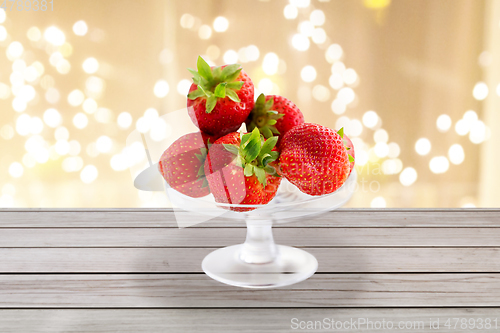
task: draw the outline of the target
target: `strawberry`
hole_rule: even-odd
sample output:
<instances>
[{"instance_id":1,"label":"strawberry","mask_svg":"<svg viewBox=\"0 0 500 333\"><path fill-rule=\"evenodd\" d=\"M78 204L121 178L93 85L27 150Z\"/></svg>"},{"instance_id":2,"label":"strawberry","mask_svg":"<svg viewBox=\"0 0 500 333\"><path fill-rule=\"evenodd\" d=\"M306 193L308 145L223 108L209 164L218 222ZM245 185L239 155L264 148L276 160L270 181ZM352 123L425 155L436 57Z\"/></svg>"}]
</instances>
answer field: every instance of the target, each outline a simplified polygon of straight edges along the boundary
<instances>
[{"instance_id":1,"label":"strawberry","mask_svg":"<svg viewBox=\"0 0 500 333\"><path fill-rule=\"evenodd\" d=\"M282 139L280 161L281 174L287 178L291 183L295 185L303 192L307 194L316 196L331 193L341 187L345 182L350 173L350 161L349 156L343 142L343 128L338 132L317 124L305 123L291 129Z\"/></svg>"},{"instance_id":2,"label":"strawberry","mask_svg":"<svg viewBox=\"0 0 500 333\"><path fill-rule=\"evenodd\" d=\"M350 156L349 158L350 162L350 171L351 173L355 163L355 153L353 144L351 140L344 134L343 137L344 146L345 146Z\"/></svg>"},{"instance_id":3,"label":"strawberry","mask_svg":"<svg viewBox=\"0 0 500 333\"><path fill-rule=\"evenodd\" d=\"M158 166L160 172L167 183L174 189L186 195L196 198L208 195L210 192L204 172L204 164L207 153L206 141L210 141L210 137L201 132L195 132L184 135L178 139L167 148L161 157Z\"/></svg>"},{"instance_id":4,"label":"strawberry","mask_svg":"<svg viewBox=\"0 0 500 333\"><path fill-rule=\"evenodd\" d=\"M210 67L202 57L198 57L197 66L198 72L192 69L188 69L193 76L193 83L190 88L188 95L187 106L189 115L195 125L202 131L212 135L222 136L226 134L237 130L245 120L252 109L254 105L254 86L249 76L241 69L239 64L235 64L218 67Z\"/></svg>"},{"instance_id":5,"label":"strawberry","mask_svg":"<svg viewBox=\"0 0 500 333\"><path fill-rule=\"evenodd\" d=\"M273 136L282 136L287 133L290 129L305 122L303 115L297 106L289 100L281 96L275 95L268 95L260 94L255 103L254 107L246 121L247 129L251 132L256 126L264 136L266 138Z\"/></svg>"},{"instance_id":6,"label":"strawberry","mask_svg":"<svg viewBox=\"0 0 500 333\"><path fill-rule=\"evenodd\" d=\"M205 173L216 202L223 203L249 205L256 205L267 204L275 195L281 180L272 164L278 159L279 153L274 150L278 137L272 137L266 140L260 135L258 128L251 132L243 135L236 132L228 134L218 140L210 147L205 164ZM249 211L255 209L250 207L229 207L235 211Z\"/></svg>"}]
</instances>

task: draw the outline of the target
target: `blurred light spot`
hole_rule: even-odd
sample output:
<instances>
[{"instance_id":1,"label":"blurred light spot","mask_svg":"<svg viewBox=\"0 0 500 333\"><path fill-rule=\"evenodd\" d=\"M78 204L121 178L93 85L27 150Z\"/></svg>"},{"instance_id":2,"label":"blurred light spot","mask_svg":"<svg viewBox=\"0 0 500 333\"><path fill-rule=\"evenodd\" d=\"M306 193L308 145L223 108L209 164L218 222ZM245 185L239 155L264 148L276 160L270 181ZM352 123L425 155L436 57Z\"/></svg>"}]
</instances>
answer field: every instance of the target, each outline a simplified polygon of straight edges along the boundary
<instances>
[{"instance_id":1,"label":"blurred light spot","mask_svg":"<svg viewBox=\"0 0 500 333\"><path fill-rule=\"evenodd\" d=\"M45 99L51 104L55 104L59 101L60 97L60 95L59 91L55 88L48 88L45 94Z\"/></svg>"},{"instance_id":2,"label":"blurred light spot","mask_svg":"<svg viewBox=\"0 0 500 333\"><path fill-rule=\"evenodd\" d=\"M466 135L469 132L471 124L468 124L464 119L460 119L455 125L455 129L456 133L462 136Z\"/></svg>"},{"instance_id":3,"label":"blurred light spot","mask_svg":"<svg viewBox=\"0 0 500 333\"><path fill-rule=\"evenodd\" d=\"M49 75L46 75L42 77L40 81L40 85L43 89L47 90L54 87L55 83L55 81L53 77Z\"/></svg>"},{"instance_id":4,"label":"blurred light spot","mask_svg":"<svg viewBox=\"0 0 500 333\"><path fill-rule=\"evenodd\" d=\"M56 70L61 74L66 74L70 72L71 66L69 62L65 59L63 59L59 61L56 66Z\"/></svg>"},{"instance_id":5,"label":"blurred light spot","mask_svg":"<svg viewBox=\"0 0 500 333\"><path fill-rule=\"evenodd\" d=\"M364 150L357 150L356 153L356 165L362 166L369 162L369 156L367 152Z\"/></svg>"},{"instance_id":6,"label":"blurred light spot","mask_svg":"<svg viewBox=\"0 0 500 333\"><path fill-rule=\"evenodd\" d=\"M86 80L86 87L88 94L93 95L99 95L103 92L105 85L105 84L104 80L98 77L92 76Z\"/></svg>"},{"instance_id":7,"label":"blurred light spot","mask_svg":"<svg viewBox=\"0 0 500 333\"><path fill-rule=\"evenodd\" d=\"M381 9L386 7L390 5L391 1L392 0L364 0L364 3L365 7L372 9Z\"/></svg>"},{"instance_id":8,"label":"blurred light spot","mask_svg":"<svg viewBox=\"0 0 500 333\"><path fill-rule=\"evenodd\" d=\"M136 129L141 133L145 133L150 130L150 125L149 123L144 117L140 117L136 122Z\"/></svg>"},{"instance_id":9,"label":"blurred light spot","mask_svg":"<svg viewBox=\"0 0 500 333\"><path fill-rule=\"evenodd\" d=\"M448 152L448 156L451 163L457 165L461 164L464 160L465 158L465 154L463 149L461 145L459 144L454 144L449 148Z\"/></svg>"},{"instance_id":10,"label":"blurred light spot","mask_svg":"<svg viewBox=\"0 0 500 333\"><path fill-rule=\"evenodd\" d=\"M326 32L321 28L316 28L312 33L312 39L314 43L318 44L322 44L326 41L327 37Z\"/></svg>"},{"instance_id":11,"label":"blurred light spot","mask_svg":"<svg viewBox=\"0 0 500 333\"><path fill-rule=\"evenodd\" d=\"M88 184L92 183L98 176L98 170L95 166L91 165L88 165L84 167L80 174L80 177L83 183Z\"/></svg>"},{"instance_id":12,"label":"blurred light spot","mask_svg":"<svg viewBox=\"0 0 500 333\"><path fill-rule=\"evenodd\" d=\"M277 73L279 64L279 58L275 53L271 52L272 53L268 53L264 56L263 61L262 67L264 72L268 75L273 75Z\"/></svg>"},{"instance_id":13,"label":"blurred light spot","mask_svg":"<svg viewBox=\"0 0 500 333\"><path fill-rule=\"evenodd\" d=\"M181 16L180 23L181 27L188 29L190 29L194 26L195 22L195 18L190 14L186 13Z\"/></svg>"},{"instance_id":14,"label":"blurred light spot","mask_svg":"<svg viewBox=\"0 0 500 333\"><path fill-rule=\"evenodd\" d=\"M118 126L123 129L126 129L130 127L132 123L133 120L131 115L127 112L123 112L121 113L120 113L117 119Z\"/></svg>"},{"instance_id":15,"label":"blurred light spot","mask_svg":"<svg viewBox=\"0 0 500 333\"><path fill-rule=\"evenodd\" d=\"M3 185L2 190L2 194L7 195L14 196L16 192L16 190L15 186L9 183L7 183Z\"/></svg>"},{"instance_id":16,"label":"blurred light spot","mask_svg":"<svg viewBox=\"0 0 500 333\"><path fill-rule=\"evenodd\" d=\"M310 4L310 0L289 0L290 4L295 6L299 8L304 8L309 6Z\"/></svg>"},{"instance_id":17,"label":"blurred light spot","mask_svg":"<svg viewBox=\"0 0 500 333\"><path fill-rule=\"evenodd\" d=\"M472 203L466 203L462 205L461 208L476 208L476 205Z\"/></svg>"},{"instance_id":18,"label":"blurred light spot","mask_svg":"<svg viewBox=\"0 0 500 333\"><path fill-rule=\"evenodd\" d=\"M349 118L345 116L342 116L338 118L335 124L335 128L337 129L344 128L348 127L350 123L350 119Z\"/></svg>"},{"instance_id":19,"label":"blurred light spot","mask_svg":"<svg viewBox=\"0 0 500 333\"><path fill-rule=\"evenodd\" d=\"M360 136L363 130L363 127L361 122L357 119L354 119L350 121L346 129L347 134L351 137L355 137Z\"/></svg>"},{"instance_id":20,"label":"blurred light spot","mask_svg":"<svg viewBox=\"0 0 500 333\"><path fill-rule=\"evenodd\" d=\"M6 40L8 35L6 28L4 26L0 26L0 42Z\"/></svg>"},{"instance_id":21,"label":"blurred light spot","mask_svg":"<svg viewBox=\"0 0 500 333\"><path fill-rule=\"evenodd\" d=\"M400 152L400 148L398 144L394 142L392 142L388 144L389 149L388 156L390 158L396 158L399 156Z\"/></svg>"},{"instance_id":22,"label":"blurred light spot","mask_svg":"<svg viewBox=\"0 0 500 333\"><path fill-rule=\"evenodd\" d=\"M33 66L28 66L23 72L24 79L29 82L32 82L34 81L39 77L37 69Z\"/></svg>"},{"instance_id":23,"label":"blurred light spot","mask_svg":"<svg viewBox=\"0 0 500 333\"><path fill-rule=\"evenodd\" d=\"M112 149L113 145L113 141L107 136L103 136L105 135L101 136L96 140L96 147L98 151L102 153L106 153L108 152Z\"/></svg>"},{"instance_id":24,"label":"blurred light spot","mask_svg":"<svg viewBox=\"0 0 500 333\"><path fill-rule=\"evenodd\" d=\"M395 159L391 159L385 160L382 164L382 172L387 175L392 175L397 174L401 171L403 166L402 161L396 158Z\"/></svg>"},{"instance_id":25,"label":"blurred light spot","mask_svg":"<svg viewBox=\"0 0 500 333\"><path fill-rule=\"evenodd\" d=\"M4 23L6 19L6 11L2 8L0 8L0 23Z\"/></svg>"},{"instance_id":26,"label":"blurred light spot","mask_svg":"<svg viewBox=\"0 0 500 333\"><path fill-rule=\"evenodd\" d=\"M386 130L382 129L378 129L374 134L374 141L377 143L382 142L387 143L389 138L388 132Z\"/></svg>"},{"instance_id":27,"label":"blurred light spot","mask_svg":"<svg viewBox=\"0 0 500 333\"><path fill-rule=\"evenodd\" d=\"M9 174L14 178L18 178L22 176L24 171L24 167L18 162L13 162L9 167Z\"/></svg>"},{"instance_id":28,"label":"blurred light spot","mask_svg":"<svg viewBox=\"0 0 500 333\"><path fill-rule=\"evenodd\" d=\"M75 156L79 154L81 150L81 146L79 142L75 140L71 140L69 143L69 154L73 156Z\"/></svg>"},{"instance_id":29,"label":"blurred light spot","mask_svg":"<svg viewBox=\"0 0 500 333\"><path fill-rule=\"evenodd\" d=\"M404 186L409 186L413 184L417 179L417 172L414 168L410 167L407 167L401 172L399 177L400 183Z\"/></svg>"},{"instance_id":30,"label":"blurred light spot","mask_svg":"<svg viewBox=\"0 0 500 333\"><path fill-rule=\"evenodd\" d=\"M58 155L63 156L68 154L69 152L70 147L68 142L65 140L60 140L56 142L55 146L55 150Z\"/></svg>"},{"instance_id":31,"label":"blurred light spot","mask_svg":"<svg viewBox=\"0 0 500 333\"><path fill-rule=\"evenodd\" d=\"M67 58L68 57L73 53L73 48L70 44L66 42L61 46L59 47L59 51L63 56Z\"/></svg>"},{"instance_id":32,"label":"blurred light spot","mask_svg":"<svg viewBox=\"0 0 500 333\"><path fill-rule=\"evenodd\" d=\"M343 76L337 73L333 73L330 77L329 79L329 83L332 88L336 90L338 90L343 87L344 83Z\"/></svg>"},{"instance_id":33,"label":"blurred light spot","mask_svg":"<svg viewBox=\"0 0 500 333\"><path fill-rule=\"evenodd\" d=\"M97 122L102 123L109 123L112 121L113 117L113 113L110 109L101 107L100 109L99 107L94 115L94 116Z\"/></svg>"},{"instance_id":34,"label":"blurred light spot","mask_svg":"<svg viewBox=\"0 0 500 333\"><path fill-rule=\"evenodd\" d=\"M296 6L289 4L285 6L284 11L284 17L289 20L297 18L298 14L298 10Z\"/></svg>"},{"instance_id":35,"label":"blurred light spot","mask_svg":"<svg viewBox=\"0 0 500 333\"><path fill-rule=\"evenodd\" d=\"M477 100L483 100L488 96L489 90L487 85L483 82L477 82L473 89L473 97Z\"/></svg>"},{"instance_id":36,"label":"blurred light spot","mask_svg":"<svg viewBox=\"0 0 500 333\"><path fill-rule=\"evenodd\" d=\"M478 116L476 112L472 110L469 110L465 112L463 118L466 122L471 123L473 123L477 121L478 120Z\"/></svg>"},{"instance_id":37,"label":"blurred light spot","mask_svg":"<svg viewBox=\"0 0 500 333\"><path fill-rule=\"evenodd\" d=\"M6 99L10 97L10 93L11 93L10 87L6 84L0 82L0 99Z\"/></svg>"},{"instance_id":38,"label":"blurred light spot","mask_svg":"<svg viewBox=\"0 0 500 333\"><path fill-rule=\"evenodd\" d=\"M307 36L300 34L294 34L292 38L292 46L296 49L300 51L305 51L309 48L310 44L310 42Z\"/></svg>"},{"instance_id":39,"label":"blurred light spot","mask_svg":"<svg viewBox=\"0 0 500 333\"><path fill-rule=\"evenodd\" d=\"M26 64L24 60L18 59L13 62L12 67L13 71L18 72L23 72L26 67Z\"/></svg>"},{"instance_id":40,"label":"blurred light spot","mask_svg":"<svg viewBox=\"0 0 500 333\"><path fill-rule=\"evenodd\" d=\"M310 21L316 26L320 26L324 24L325 22L325 15L323 11L318 9L314 10L313 10L310 15Z\"/></svg>"},{"instance_id":41,"label":"blurred light spot","mask_svg":"<svg viewBox=\"0 0 500 333\"><path fill-rule=\"evenodd\" d=\"M24 77L22 73L17 72L13 72L10 76L9 79L13 86L20 86L24 85Z\"/></svg>"},{"instance_id":42,"label":"blurred light spot","mask_svg":"<svg viewBox=\"0 0 500 333\"><path fill-rule=\"evenodd\" d=\"M331 108L334 113L339 115L344 113L346 109L346 105L341 101L338 99L336 99L332 101Z\"/></svg>"},{"instance_id":43,"label":"blurred light spot","mask_svg":"<svg viewBox=\"0 0 500 333\"><path fill-rule=\"evenodd\" d=\"M312 91L312 97L321 102L325 102L330 99L330 92L328 88L322 85L315 85Z\"/></svg>"},{"instance_id":44,"label":"blurred light spot","mask_svg":"<svg viewBox=\"0 0 500 333\"><path fill-rule=\"evenodd\" d=\"M366 112L365 112L362 118L362 121L365 126L369 128L373 128L377 125L378 121L378 116L376 112L371 110Z\"/></svg>"},{"instance_id":45,"label":"blurred light spot","mask_svg":"<svg viewBox=\"0 0 500 333\"><path fill-rule=\"evenodd\" d=\"M386 157L387 156L389 152L389 148L387 144L384 142L377 142L374 148L374 152L377 157L382 158Z\"/></svg>"},{"instance_id":46,"label":"blurred light spot","mask_svg":"<svg viewBox=\"0 0 500 333\"><path fill-rule=\"evenodd\" d=\"M54 136L56 140L68 140L69 138L69 131L63 126L59 126L55 131Z\"/></svg>"},{"instance_id":47,"label":"blurred light spot","mask_svg":"<svg viewBox=\"0 0 500 333\"><path fill-rule=\"evenodd\" d=\"M62 163L62 167L65 172L76 172L82 169L83 165L83 159L80 157L68 157L64 159Z\"/></svg>"},{"instance_id":48,"label":"blurred light spot","mask_svg":"<svg viewBox=\"0 0 500 333\"><path fill-rule=\"evenodd\" d=\"M437 119L436 124L439 132L443 132L443 133L449 130L452 124L452 121L450 117L446 114L441 114Z\"/></svg>"},{"instance_id":49,"label":"blurred light spot","mask_svg":"<svg viewBox=\"0 0 500 333\"><path fill-rule=\"evenodd\" d=\"M198 33L199 38L205 40L210 38L212 34L212 29L207 25L203 25L199 28Z\"/></svg>"},{"instance_id":50,"label":"blurred light spot","mask_svg":"<svg viewBox=\"0 0 500 333\"><path fill-rule=\"evenodd\" d=\"M372 207L370 208L386 208L386 200L382 197L378 196L380 197L375 197L371 202L370 206Z\"/></svg>"},{"instance_id":51,"label":"blurred light spot","mask_svg":"<svg viewBox=\"0 0 500 333\"><path fill-rule=\"evenodd\" d=\"M471 127L470 129L469 138L471 142L475 144L479 144L485 141L486 139L486 126L483 121L479 120L478 120L474 122L473 122Z\"/></svg>"},{"instance_id":52,"label":"blurred light spot","mask_svg":"<svg viewBox=\"0 0 500 333\"><path fill-rule=\"evenodd\" d=\"M233 64L238 62L238 55L236 51L233 50L229 50L224 53L223 59L226 64Z\"/></svg>"},{"instance_id":53,"label":"blurred light spot","mask_svg":"<svg viewBox=\"0 0 500 333\"><path fill-rule=\"evenodd\" d=\"M31 168L35 166L36 166L36 160L32 153L25 153L23 157L22 162L27 168Z\"/></svg>"},{"instance_id":54,"label":"blurred light spot","mask_svg":"<svg viewBox=\"0 0 500 333\"><path fill-rule=\"evenodd\" d=\"M161 98L165 97L168 94L169 90L169 86L166 80L158 80L155 85L154 88L154 93L156 97Z\"/></svg>"},{"instance_id":55,"label":"blurred light spot","mask_svg":"<svg viewBox=\"0 0 500 333\"><path fill-rule=\"evenodd\" d=\"M316 69L312 66L310 65L306 65L301 71L301 77L303 81L307 82L311 82L315 80L317 75Z\"/></svg>"},{"instance_id":56,"label":"blurred light spot","mask_svg":"<svg viewBox=\"0 0 500 333\"><path fill-rule=\"evenodd\" d=\"M24 51L24 47L23 46L20 42L15 41L11 43L10 43L7 49L7 55L8 55L10 59L15 59L21 57Z\"/></svg>"},{"instance_id":57,"label":"blurred light spot","mask_svg":"<svg viewBox=\"0 0 500 333\"><path fill-rule=\"evenodd\" d=\"M39 41L42 35L40 29L36 27L32 27L28 29L27 34L28 39L35 42Z\"/></svg>"},{"instance_id":58,"label":"blurred light spot","mask_svg":"<svg viewBox=\"0 0 500 333\"><path fill-rule=\"evenodd\" d=\"M337 73L343 76L344 73L346 69L346 67L344 63L340 61L335 61L331 67L331 70L332 74Z\"/></svg>"},{"instance_id":59,"label":"blurred light spot","mask_svg":"<svg viewBox=\"0 0 500 333\"><path fill-rule=\"evenodd\" d=\"M169 137L172 131L172 130L169 124L167 124L164 120L160 118L152 124L150 131L150 136L152 140L158 142L164 140L164 139Z\"/></svg>"},{"instance_id":60,"label":"blurred light spot","mask_svg":"<svg viewBox=\"0 0 500 333\"><path fill-rule=\"evenodd\" d=\"M98 107L98 106L97 102L93 99L91 98L87 98L83 103L82 107L85 112L89 114L92 114L97 111Z\"/></svg>"},{"instance_id":61,"label":"blurred light spot","mask_svg":"<svg viewBox=\"0 0 500 333\"><path fill-rule=\"evenodd\" d=\"M39 135L34 135L29 137L26 141L24 146L26 151L34 155L37 151L46 146L46 143L44 139Z\"/></svg>"},{"instance_id":62,"label":"blurred light spot","mask_svg":"<svg viewBox=\"0 0 500 333\"><path fill-rule=\"evenodd\" d=\"M62 123L62 118L60 114L57 110L53 108L49 108L44 112L43 119L46 124L50 127L52 128L56 128L58 126Z\"/></svg>"},{"instance_id":63,"label":"blurred light spot","mask_svg":"<svg viewBox=\"0 0 500 333\"><path fill-rule=\"evenodd\" d=\"M64 44L66 40L65 34L59 29L56 27L52 26L52 27L47 28L44 33L44 36L45 40L51 44L56 46L60 46Z\"/></svg>"},{"instance_id":64,"label":"blurred light spot","mask_svg":"<svg viewBox=\"0 0 500 333\"><path fill-rule=\"evenodd\" d=\"M261 91L259 92L266 94L264 95L270 94L273 88L273 83L270 79L266 78L264 78L260 80L258 84L258 89Z\"/></svg>"},{"instance_id":65,"label":"blurred light spot","mask_svg":"<svg viewBox=\"0 0 500 333\"><path fill-rule=\"evenodd\" d=\"M207 56L213 61L217 60L220 55L220 49L215 45L211 45L207 48L206 52Z\"/></svg>"},{"instance_id":66,"label":"blurred light spot","mask_svg":"<svg viewBox=\"0 0 500 333\"><path fill-rule=\"evenodd\" d=\"M93 142L89 144L88 144L86 148L86 150L87 154L91 157L97 157L99 155L99 151L98 151L95 143Z\"/></svg>"},{"instance_id":67,"label":"blurred light spot","mask_svg":"<svg viewBox=\"0 0 500 333\"><path fill-rule=\"evenodd\" d=\"M76 107L77 106L81 105L84 102L85 96L83 92L81 90L75 89L69 94L67 99L69 104Z\"/></svg>"},{"instance_id":68,"label":"blurred light spot","mask_svg":"<svg viewBox=\"0 0 500 333\"><path fill-rule=\"evenodd\" d=\"M307 103L311 101L312 95L310 87L309 87L305 85L301 85L298 89L297 91L297 95L299 99L302 103Z\"/></svg>"},{"instance_id":69,"label":"blurred light spot","mask_svg":"<svg viewBox=\"0 0 500 333\"><path fill-rule=\"evenodd\" d=\"M216 18L213 23L213 27L216 32L223 32L227 30L229 25L229 23L227 19L224 17L220 16Z\"/></svg>"},{"instance_id":70,"label":"blurred light spot","mask_svg":"<svg viewBox=\"0 0 500 333\"><path fill-rule=\"evenodd\" d=\"M0 130L0 135L3 139L8 140L12 139L15 133L14 130L11 125L5 124L7 125L3 125Z\"/></svg>"},{"instance_id":71,"label":"blurred light spot","mask_svg":"<svg viewBox=\"0 0 500 333\"><path fill-rule=\"evenodd\" d=\"M99 62L93 57L89 57L83 62L82 67L85 73L86 72L88 74L92 74L97 72L99 68Z\"/></svg>"},{"instance_id":72,"label":"blurred light spot","mask_svg":"<svg viewBox=\"0 0 500 333\"><path fill-rule=\"evenodd\" d=\"M493 58L490 52L486 51L483 51L478 58L478 62L481 67L487 67L491 65Z\"/></svg>"},{"instance_id":73,"label":"blurred light spot","mask_svg":"<svg viewBox=\"0 0 500 333\"><path fill-rule=\"evenodd\" d=\"M192 83L190 80L184 79L180 81L179 82L177 85L177 89L178 93L184 96L187 96L188 93Z\"/></svg>"},{"instance_id":74,"label":"blurred light spot","mask_svg":"<svg viewBox=\"0 0 500 333\"><path fill-rule=\"evenodd\" d=\"M73 26L73 32L78 36L85 36L88 31L88 27L85 21L82 20L76 21Z\"/></svg>"},{"instance_id":75,"label":"blurred light spot","mask_svg":"<svg viewBox=\"0 0 500 333\"><path fill-rule=\"evenodd\" d=\"M299 32L303 35L308 37L312 36L313 32L315 28L313 24L309 21L303 21L299 24L298 28Z\"/></svg>"},{"instance_id":76,"label":"blurred light spot","mask_svg":"<svg viewBox=\"0 0 500 333\"><path fill-rule=\"evenodd\" d=\"M44 127L43 121L39 118L37 117L33 117L30 119L29 126L30 133L34 134L38 134L41 133Z\"/></svg>"},{"instance_id":77,"label":"blurred light spot","mask_svg":"<svg viewBox=\"0 0 500 333\"><path fill-rule=\"evenodd\" d=\"M73 118L73 123L76 128L81 129L85 128L88 124L88 120L87 116L83 113L79 112Z\"/></svg>"},{"instance_id":78,"label":"blurred light spot","mask_svg":"<svg viewBox=\"0 0 500 333\"><path fill-rule=\"evenodd\" d=\"M428 154L430 152L431 148L431 142L426 138L421 138L416 142L415 146L415 149L418 154L423 156Z\"/></svg>"},{"instance_id":79,"label":"blurred light spot","mask_svg":"<svg viewBox=\"0 0 500 333\"><path fill-rule=\"evenodd\" d=\"M337 98L347 105L353 102L355 98L355 94L352 88L347 87L343 87L345 88L340 89L337 94Z\"/></svg>"},{"instance_id":80,"label":"blurred light spot","mask_svg":"<svg viewBox=\"0 0 500 333\"><path fill-rule=\"evenodd\" d=\"M436 174L441 174L446 172L449 168L449 163L448 159L444 156L440 156L436 157L433 157L429 163L429 167L432 172Z\"/></svg>"},{"instance_id":81,"label":"blurred light spot","mask_svg":"<svg viewBox=\"0 0 500 333\"><path fill-rule=\"evenodd\" d=\"M21 112L25 111L27 107L27 103L24 99L17 97L13 99L12 104L12 108L17 112Z\"/></svg>"},{"instance_id":82,"label":"blurred light spot","mask_svg":"<svg viewBox=\"0 0 500 333\"><path fill-rule=\"evenodd\" d=\"M351 85L355 83L356 82L358 78L357 74L355 70L351 68L345 70L342 76L344 81L347 85Z\"/></svg>"},{"instance_id":83,"label":"blurred light spot","mask_svg":"<svg viewBox=\"0 0 500 333\"><path fill-rule=\"evenodd\" d=\"M326 60L330 63L334 63L336 61L341 59L343 55L343 50L341 46L337 44L333 44L329 46L325 53Z\"/></svg>"}]
</instances>

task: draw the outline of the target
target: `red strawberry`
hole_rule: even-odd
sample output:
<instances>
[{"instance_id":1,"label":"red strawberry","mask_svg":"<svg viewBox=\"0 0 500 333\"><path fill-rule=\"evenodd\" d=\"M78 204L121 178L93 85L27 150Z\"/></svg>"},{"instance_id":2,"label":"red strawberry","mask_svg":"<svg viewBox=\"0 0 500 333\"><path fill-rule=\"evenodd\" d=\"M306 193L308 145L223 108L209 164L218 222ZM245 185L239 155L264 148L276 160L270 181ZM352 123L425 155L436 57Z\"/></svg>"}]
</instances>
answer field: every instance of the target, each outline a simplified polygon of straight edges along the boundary
<instances>
[{"instance_id":1,"label":"red strawberry","mask_svg":"<svg viewBox=\"0 0 500 333\"><path fill-rule=\"evenodd\" d=\"M349 156L350 164L350 171L351 173L355 163L355 153L353 144L351 140L344 134L343 137L344 145L346 148L350 157Z\"/></svg>"},{"instance_id":2,"label":"red strawberry","mask_svg":"<svg viewBox=\"0 0 500 333\"><path fill-rule=\"evenodd\" d=\"M210 138L204 134L199 132L195 132L182 136L169 146L161 156L158 167L161 174L170 187L186 195L196 198L208 195L210 192L203 168L207 152L206 144L203 142Z\"/></svg>"},{"instance_id":3,"label":"red strawberry","mask_svg":"<svg viewBox=\"0 0 500 333\"><path fill-rule=\"evenodd\" d=\"M188 69L193 75L193 83L189 89L187 104L188 112L194 124L204 132L208 134L222 136L226 134L237 130L245 120L252 109L254 105L254 86L249 76L241 69L239 64L235 64L212 68L207 64L203 58L199 57L197 64L198 72L192 69Z\"/></svg>"},{"instance_id":4,"label":"red strawberry","mask_svg":"<svg viewBox=\"0 0 500 333\"><path fill-rule=\"evenodd\" d=\"M281 172L291 183L295 185L303 192L310 195L322 195L334 192L344 184L350 172L350 165L349 156L342 140L343 128L338 133L331 129L317 124L306 123L293 128L283 137L281 145L280 166Z\"/></svg>"},{"instance_id":5,"label":"red strawberry","mask_svg":"<svg viewBox=\"0 0 500 333\"><path fill-rule=\"evenodd\" d=\"M275 95L268 95L260 94L252 111L246 121L247 129L251 132L256 126L260 130L264 137L268 138L274 135L280 135L281 137L294 127L304 123L304 119L303 115L297 106L289 100L281 96Z\"/></svg>"},{"instance_id":6,"label":"red strawberry","mask_svg":"<svg viewBox=\"0 0 500 333\"><path fill-rule=\"evenodd\" d=\"M210 148L205 163L205 173L216 202L233 204L254 205L267 204L275 195L281 180L272 164L279 156L278 152L274 150L278 137L273 137L264 141L257 128L253 132L242 135L235 132L218 139ZM236 211L249 211L256 208L244 207L231 207L230 209Z\"/></svg>"}]
</instances>

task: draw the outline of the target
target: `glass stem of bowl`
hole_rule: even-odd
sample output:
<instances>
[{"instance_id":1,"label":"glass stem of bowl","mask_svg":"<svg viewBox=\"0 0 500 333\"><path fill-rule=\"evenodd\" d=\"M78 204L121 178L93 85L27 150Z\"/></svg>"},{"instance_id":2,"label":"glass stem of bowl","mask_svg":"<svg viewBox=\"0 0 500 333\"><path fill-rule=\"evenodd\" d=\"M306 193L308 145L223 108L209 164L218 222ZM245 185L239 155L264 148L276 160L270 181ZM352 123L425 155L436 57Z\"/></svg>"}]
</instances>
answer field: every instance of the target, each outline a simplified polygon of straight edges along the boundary
<instances>
[{"instance_id":1,"label":"glass stem of bowl","mask_svg":"<svg viewBox=\"0 0 500 333\"><path fill-rule=\"evenodd\" d=\"M246 219L247 231L246 239L239 256L242 261L251 264L263 264L273 262L276 258L278 254L278 250L273 238L272 227L272 220L260 219Z\"/></svg>"}]
</instances>

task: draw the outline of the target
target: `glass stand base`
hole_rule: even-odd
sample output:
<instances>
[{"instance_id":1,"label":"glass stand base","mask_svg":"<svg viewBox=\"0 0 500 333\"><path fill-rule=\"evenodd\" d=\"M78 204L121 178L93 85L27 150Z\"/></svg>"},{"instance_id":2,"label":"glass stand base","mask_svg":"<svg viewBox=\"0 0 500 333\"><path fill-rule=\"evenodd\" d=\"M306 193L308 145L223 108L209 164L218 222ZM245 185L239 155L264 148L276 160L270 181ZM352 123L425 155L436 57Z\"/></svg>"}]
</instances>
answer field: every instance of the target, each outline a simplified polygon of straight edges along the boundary
<instances>
[{"instance_id":1,"label":"glass stand base","mask_svg":"<svg viewBox=\"0 0 500 333\"><path fill-rule=\"evenodd\" d=\"M240 244L219 249L212 252L203 259L202 268L207 275L213 279L226 284L234 286L250 288L273 288L290 285L304 280L312 276L316 271L318 267L318 263L315 257L306 251L288 246L275 245L276 253L269 262L255 263L248 263L245 257L245 244Z\"/></svg>"}]
</instances>

